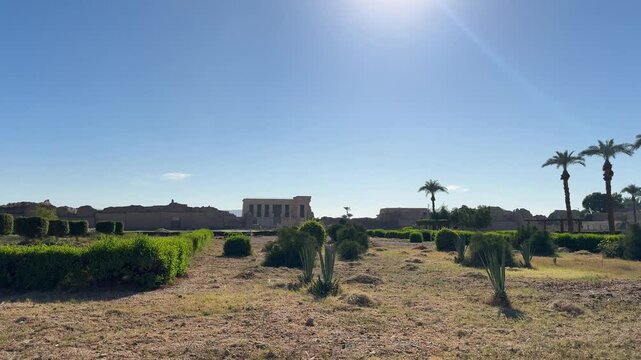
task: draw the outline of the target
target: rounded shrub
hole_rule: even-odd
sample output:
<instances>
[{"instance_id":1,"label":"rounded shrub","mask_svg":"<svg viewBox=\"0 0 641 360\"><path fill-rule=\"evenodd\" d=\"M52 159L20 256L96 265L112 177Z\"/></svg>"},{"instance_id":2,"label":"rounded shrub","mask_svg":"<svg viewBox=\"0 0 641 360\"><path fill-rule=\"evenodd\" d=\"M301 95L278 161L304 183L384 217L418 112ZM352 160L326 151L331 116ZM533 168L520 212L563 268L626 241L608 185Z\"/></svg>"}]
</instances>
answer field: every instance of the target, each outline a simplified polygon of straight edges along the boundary
<instances>
[{"instance_id":1,"label":"rounded shrub","mask_svg":"<svg viewBox=\"0 0 641 360\"><path fill-rule=\"evenodd\" d=\"M630 228L623 242L623 254L626 259L637 260L641 260L641 226L638 224L633 224Z\"/></svg>"},{"instance_id":2,"label":"rounded shrub","mask_svg":"<svg viewBox=\"0 0 641 360\"><path fill-rule=\"evenodd\" d=\"M79 220L81 221L70 221L69 224L69 235L77 237L82 236L86 236L88 233L89 226L88 221L84 220Z\"/></svg>"},{"instance_id":3,"label":"rounded shrub","mask_svg":"<svg viewBox=\"0 0 641 360\"><path fill-rule=\"evenodd\" d=\"M233 234L226 238L223 247L223 255L229 257L243 257L251 255L252 250L251 245L251 240L249 236L240 234Z\"/></svg>"},{"instance_id":4,"label":"rounded shrub","mask_svg":"<svg viewBox=\"0 0 641 360\"><path fill-rule=\"evenodd\" d=\"M438 251L456 251L456 243L458 236L455 232L447 228L443 228L437 232L435 244Z\"/></svg>"},{"instance_id":5,"label":"rounded shrub","mask_svg":"<svg viewBox=\"0 0 641 360\"><path fill-rule=\"evenodd\" d=\"M419 243L423 242L423 234L420 232L417 231L410 233L409 241L412 243Z\"/></svg>"},{"instance_id":6,"label":"rounded shrub","mask_svg":"<svg viewBox=\"0 0 641 360\"><path fill-rule=\"evenodd\" d=\"M490 234L477 233L471 237L469 246L468 247L468 251L469 257L464 260L465 265L477 267L483 267L483 262L482 257L486 252L495 251L500 254L500 250L503 249L505 256L505 265L512 268L516 263L513 257L512 248L511 244L503 237Z\"/></svg>"},{"instance_id":7,"label":"rounded shrub","mask_svg":"<svg viewBox=\"0 0 641 360\"><path fill-rule=\"evenodd\" d=\"M0 215L0 235L8 235L13 233L14 219L12 215L3 213L1 214Z\"/></svg>"},{"instance_id":8,"label":"rounded shrub","mask_svg":"<svg viewBox=\"0 0 641 360\"><path fill-rule=\"evenodd\" d=\"M278 236L276 240L268 242L264 248L265 255L264 266L277 267L301 268L302 264L300 252L305 246L316 246L316 239L307 233L300 231L294 227L284 227L278 230Z\"/></svg>"},{"instance_id":9,"label":"rounded shrub","mask_svg":"<svg viewBox=\"0 0 641 360\"><path fill-rule=\"evenodd\" d=\"M116 224L114 221L99 221L101 222L97 222L95 226L96 232L104 234L115 234Z\"/></svg>"},{"instance_id":10,"label":"rounded shrub","mask_svg":"<svg viewBox=\"0 0 641 360\"><path fill-rule=\"evenodd\" d=\"M49 223L48 235L50 236L59 237L64 237L69 235L70 229L69 222L65 220L50 220Z\"/></svg>"},{"instance_id":11,"label":"rounded shrub","mask_svg":"<svg viewBox=\"0 0 641 360\"><path fill-rule=\"evenodd\" d=\"M327 236L327 233L323 225L319 222L315 220L307 220L299 226L298 230L306 233L312 236L315 240L318 248L322 246Z\"/></svg>"},{"instance_id":12,"label":"rounded shrub","mask_svg":"<svg viewBox=\"0 0 641 360\"><path fill-rule=\"evenodd\" d=\"M362 247L357 241L348 240L340 243L337 248L337 251L340 259L348 261L352 260L356 260L359 258L362 251Z\"/></svg>"},{"instance_id":13,"label":"rounded shrub","mask_svg":"<svg viewBox=\"0 0 641 360\"><path fill-rule=\"evenodd\" d=\"M40 238L46 236L48 232L49 221L41 217L30 217L26 218L15 218L14 223L15 228L14 230L16 234L29 238Z\"/></svg>"},{"instance_id":14,"label":"rounded shrub","mask_svg":"<svg viewBox=\"0 0 641 360\"><path fill-rule=\"evenodd\" d=\"M123 235L124 233L124 223L119 221L117 222L115 222L115 228L114 233L119 235Z\"/></svg>"},{"instance_id":15,"label":"rounded shrub","mask_svg":"<svg viewBox=\"0 0 641 360\"><path fill-rule=\"evenodd\" d=\"M557 246L552 240L548 231L538 230L532 233L528 241L530 242L533 255L542 256L553 256L556 252Z\"/></svg>"}]
</instances>

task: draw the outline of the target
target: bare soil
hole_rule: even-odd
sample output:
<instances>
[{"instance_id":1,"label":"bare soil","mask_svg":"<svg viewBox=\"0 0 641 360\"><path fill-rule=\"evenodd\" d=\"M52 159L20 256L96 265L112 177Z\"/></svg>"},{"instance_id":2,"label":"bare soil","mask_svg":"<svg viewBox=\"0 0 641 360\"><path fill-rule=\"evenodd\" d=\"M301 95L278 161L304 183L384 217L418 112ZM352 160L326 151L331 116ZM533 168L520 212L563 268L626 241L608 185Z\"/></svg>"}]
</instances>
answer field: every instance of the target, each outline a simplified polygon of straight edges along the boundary
<instances>
[{"instance_id":1,"label":"bare soil","mask_svg":"<svg viewBox=\"0 0 641 360\"><path fill-rule=\"evenodd\" d=\"M293 287L300 272L294 269L261 267L262 245L271 238L253 238L255 256L242 259L221 257L222 247L220 238L193 260L187 276L164 288L148 292L136 292L124 289L91 289L80 292L0 293L0 359L132 359L273 359L278 358L303 359L545 358L549 359L586 358L628 359L641 357L641 263L618 260L603 260L597 255L560 254L557 266L548 258L534 258L534 269L508 271L508 295L519 316L512 317L487 304L492 295L488 279L482 270L462 267L452 262L455 254L435 252L431 243L422 244L425 248L404 242L377 239L369 255L356 262L337 262L336 272L341 282L341 295L317 301L302 288Z\"/></svg>"}]
</instances>

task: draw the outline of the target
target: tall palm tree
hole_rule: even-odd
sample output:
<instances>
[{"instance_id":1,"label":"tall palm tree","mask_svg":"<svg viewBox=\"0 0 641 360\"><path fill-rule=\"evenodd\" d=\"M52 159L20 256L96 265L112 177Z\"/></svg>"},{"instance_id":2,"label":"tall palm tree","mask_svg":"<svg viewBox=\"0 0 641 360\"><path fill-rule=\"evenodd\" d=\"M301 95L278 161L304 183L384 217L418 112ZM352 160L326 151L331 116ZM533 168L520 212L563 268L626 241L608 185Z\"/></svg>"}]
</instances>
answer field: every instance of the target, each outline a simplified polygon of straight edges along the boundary
<instances>
[{"instance_id":1,"label":"tall palm tree","mask_svg":"<svg viewBox=\"0 0 641 360\"><path fill-rule=\"evenodd\" d=\"M610 160L615 158L617 154L621 154L632 155L633 151L633 146L630 144L615 144L613 138L604 142L599 140L597 145L594 145L581 152L579 155L584 156L598 156L604 159L604 163L602 168L603 172L603 178L605 182L606 190L606 207L608 214L608 220L609 230L611 233L615 231L614 216L612 200L611 180L612 180L614 174Z\"/></svg>"},{"instance_id":2,"label":"tall palm tree","mask_svg":"<svg viewBox=\"0 0 641 360\"><path fill-rule=\"evenodd\" d=\"M641 187L632 184L622 189L622 192L628 193L631 197L633 204L633 208L634 222L636 225L637 221L637 211L636 207L637 201L637 197L641 197Z\"/></svg>"},{"instance_id":3,"label":"tall palm tree","mask_svg":"<svg viewBox=\"0 0 641 360\"><path fill-rule=\"evenodd\" d=\"M426 196L431 195L432 209L432 214L436 214L435 207L435 199L436 201L435 194L438 192L443 192L448 193L447 188L443 186L436 180L427 180L425 184L418 189L418 192L425 192Z\"/></svg>"},{"instance_id":4,"label":"tall palm tree","mask_svg":"<svg viewBox=\"0 0 641 360\"><path fill-rule=\"evenodd\" d=\"M563 168L563 171L561 175L561 180L563 181L563 185L565 197L566 213L568 224L568 232L574 232L573 223L573 218L570 199L569 182L570 175L567 170L568 166L576 164L585 166L585 158L581 155L574 155L574 151L570 152L566 150L563 152L557 151L556 155L548 159L542 166L543 167L554 165L558 168Z\"/></svg>"}]
</instances>

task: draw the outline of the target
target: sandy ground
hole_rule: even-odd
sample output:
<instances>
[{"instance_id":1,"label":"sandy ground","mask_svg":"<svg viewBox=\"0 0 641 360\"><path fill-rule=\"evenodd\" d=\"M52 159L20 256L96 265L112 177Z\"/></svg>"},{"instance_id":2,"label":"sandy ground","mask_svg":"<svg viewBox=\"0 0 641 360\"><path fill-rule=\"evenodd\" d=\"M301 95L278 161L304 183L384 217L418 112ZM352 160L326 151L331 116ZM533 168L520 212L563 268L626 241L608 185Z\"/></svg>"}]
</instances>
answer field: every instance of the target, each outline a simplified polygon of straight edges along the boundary
<instances>
[{"instance_id":1,"label":"sandy ground","mask_svg":"<svg viewBox=\"0 0 641 360\"><path fill-rule=\"evenodd\" d=\"M507 315L486 303L491 294L488 280L481 270L461 267L453 263L454 254L434 252L432 243L418 248L413 244L378 239L365 257L357 262L338 262L336 272L342 283L342 295L321 301L315 300L304 290L287 290L301 272L292 269L260 267L262 246L270 237L253 238L255 256L243 259L223 258L220 238L193 260L186 277L167 287L149 292L95 289L81 292L0 293L0 359L83 359L98 358L121 359L139 358L152 359L244 359L248 358L337 359L390 358L394 359L453 358L601 358L622 359L641 358L641 263L618 260L602 261L599 255L561 255L556 266L548 258L535 258L536 270L514 270L508 272L508 292L517 311Z\"/></svg>"}]
</instances>

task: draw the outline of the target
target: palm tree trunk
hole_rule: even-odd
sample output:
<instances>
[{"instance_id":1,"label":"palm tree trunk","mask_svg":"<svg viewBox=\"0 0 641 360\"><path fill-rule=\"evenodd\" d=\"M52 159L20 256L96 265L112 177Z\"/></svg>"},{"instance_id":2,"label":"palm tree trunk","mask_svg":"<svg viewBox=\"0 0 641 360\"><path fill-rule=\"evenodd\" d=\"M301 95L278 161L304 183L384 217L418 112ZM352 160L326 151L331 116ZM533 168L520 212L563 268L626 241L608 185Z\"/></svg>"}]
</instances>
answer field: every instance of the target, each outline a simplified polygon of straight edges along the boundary
<instances>
[{"instance_id":1,"label":"palm tree trunk","mask_svg":"<svg viewBox=\"0 0 641 360\"><path fill-rule=\"evenodd\" d=\"M436 214L435 207L435 197L433 193L432 194L431 198L433 214L432 216L434 217L434 214Z\"/></svg>"},{"instance_id":2,"label":"palm tree trunk","mask_svg":"<svg viewBox=\"0 0 641 360\"><path fill-rule=\"evenodd\" d=\"M574 232L573 219L572 211L571 206L569 186L569 181L570 175L565 168L560 179L563 180L565 199L566 210L568 225L568 232Z\"/></svg>"},{"instance_id":3,"label":"palm tree trunk","mask_svg":"<svg viewBox=\"0 0 641 360\"><path fill-rule=\"evenodd\" d=\"M635 196L632 196L633 206L633 214L634 222L636 225L637 221L637 216L636 201L637 201Z\"/></svg>"},{"instance_id":4,"label":"palm tree trunk","mask_svg":"<svg viewBox=\"0 0 641 360\"><path fill-rule=\"evenodd\" d=\"M612 170L612 164L607 159L604 164L602 169L604 174L603 177L606 187L606 207L608 215L608 224L610 233L615 233L615 225L613 209L612 192L611 185L611 181L613 177L614 173Z\"/></svg>"}]
</instances>

